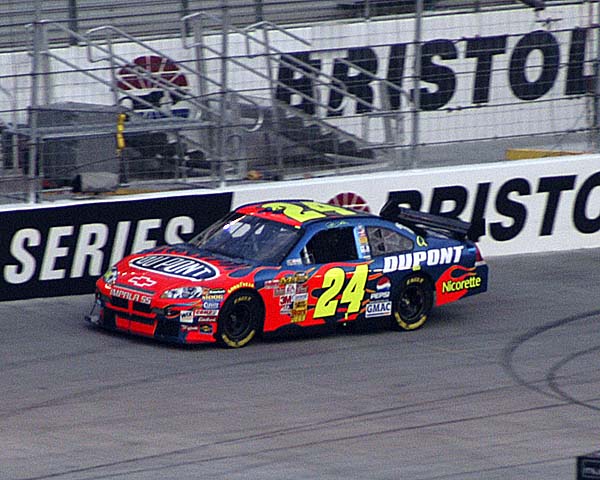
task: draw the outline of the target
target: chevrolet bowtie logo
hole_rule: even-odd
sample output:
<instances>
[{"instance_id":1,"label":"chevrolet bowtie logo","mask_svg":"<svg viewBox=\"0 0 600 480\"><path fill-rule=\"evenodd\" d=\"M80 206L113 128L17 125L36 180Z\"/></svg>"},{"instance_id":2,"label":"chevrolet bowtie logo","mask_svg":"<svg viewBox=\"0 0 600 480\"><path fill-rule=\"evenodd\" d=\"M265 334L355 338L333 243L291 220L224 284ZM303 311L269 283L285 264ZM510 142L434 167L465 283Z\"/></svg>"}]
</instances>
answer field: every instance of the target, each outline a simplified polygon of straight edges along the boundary
<instances>
[{"instance_id":1,"label":"chevrolet bowtie logo","mask_svg":"<svg viewBox=\"0 0 600 480\"><path fill-rule=\"evenodd\" d=\"M129 279L128 278L128 283L130 283L141 288L154 286L157 282L146 276L136 276Z\"/></svg>"}]
</instances>

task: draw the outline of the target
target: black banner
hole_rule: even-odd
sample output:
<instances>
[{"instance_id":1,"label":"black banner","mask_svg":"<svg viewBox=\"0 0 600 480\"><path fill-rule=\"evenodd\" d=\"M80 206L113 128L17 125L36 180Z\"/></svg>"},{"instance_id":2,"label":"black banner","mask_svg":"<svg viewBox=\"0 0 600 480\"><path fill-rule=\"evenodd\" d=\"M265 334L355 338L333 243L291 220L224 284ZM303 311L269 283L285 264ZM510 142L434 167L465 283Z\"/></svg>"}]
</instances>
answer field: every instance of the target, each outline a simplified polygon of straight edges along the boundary
<instances>
[{"instance_id":1,"label":"black banner","mask_svg":"<svg viewBox=\"0 0 600 480\"><path fill-rule=\"evenodd\" d=\"M229 212L232 204L232 193L178 196L135 200L111 201L0 212L2 231L0 238L0 301L89 293L93 292L96 279L118 260L131 253L156 246L183 242Z\"/></svg>"}]
</instances>

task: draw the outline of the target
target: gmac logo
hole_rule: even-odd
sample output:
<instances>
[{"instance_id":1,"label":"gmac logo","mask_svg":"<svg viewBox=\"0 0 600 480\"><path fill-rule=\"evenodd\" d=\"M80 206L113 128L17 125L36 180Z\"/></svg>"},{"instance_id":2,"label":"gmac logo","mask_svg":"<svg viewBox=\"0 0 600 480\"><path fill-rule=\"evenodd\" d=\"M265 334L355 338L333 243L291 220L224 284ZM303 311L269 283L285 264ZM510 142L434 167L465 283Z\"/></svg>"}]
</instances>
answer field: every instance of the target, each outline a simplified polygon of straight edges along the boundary
<instances>
[{"instance_id":1,"label":"gmac logo","mask_svg":"<svg viewBox=\"0 0 600 480\"><path fill-rule=\"evenodd\" d=\"M206 280L216 278L219 274L218 270L210 264L194 258L182 256L170 255L151 255L143 257L139 257L129 262L130 266L144 270L157 272L165 275L193 280Z\"/></svg>"}]
</instances>

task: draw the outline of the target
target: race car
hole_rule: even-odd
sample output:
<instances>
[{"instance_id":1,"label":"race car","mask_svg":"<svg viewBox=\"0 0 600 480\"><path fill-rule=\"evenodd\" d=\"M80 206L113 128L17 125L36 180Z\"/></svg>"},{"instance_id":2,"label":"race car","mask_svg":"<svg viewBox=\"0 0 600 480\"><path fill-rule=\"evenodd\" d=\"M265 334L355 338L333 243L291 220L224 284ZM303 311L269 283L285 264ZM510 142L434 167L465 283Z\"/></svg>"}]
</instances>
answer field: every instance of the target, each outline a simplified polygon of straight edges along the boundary
<instances>
[{"instance_id":1,"label":"race car","mask_svg":"<svg viewBox=\"0 0 600 480\"><path fill-rule=\"evenodd\" d=\"M241 206L185 243L154 248L128 256L109 269L96 283L96 301L87 321L105 328L185 344L214 343L233 348L243 347L260 334L274 332L292 325L301 328L387 320L393 329L411 331L424 325L432 307L487 291L488 269L475 242L468 238L469 224L460 220L406 209L392 202L385 205L379 215L309 200L262 201Z\"/></svg>"}]
</instances>

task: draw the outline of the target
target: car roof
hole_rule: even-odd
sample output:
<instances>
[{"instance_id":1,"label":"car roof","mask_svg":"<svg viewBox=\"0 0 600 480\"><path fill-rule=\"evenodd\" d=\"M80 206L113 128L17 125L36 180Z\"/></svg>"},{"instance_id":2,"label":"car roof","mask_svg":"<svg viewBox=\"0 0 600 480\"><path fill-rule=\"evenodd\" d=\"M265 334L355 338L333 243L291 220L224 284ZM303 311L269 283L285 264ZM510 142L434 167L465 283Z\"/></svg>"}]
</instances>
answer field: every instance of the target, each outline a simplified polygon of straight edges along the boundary
<instances>
[{"instance_id":1,"label":"car roof","mask_svg":"<svg viewBox=\"0 0 600 480\"><path fill-rule=\"evenodd\" d=\"M295 200L282 200L259 202L248 204L239 207L234 211L244 214L258 217L298 227L324 220L329 220L357 218L365 217L372 218L379 218L374 215L344 207L310 200Z\"/></svg>"}]
</instances>

